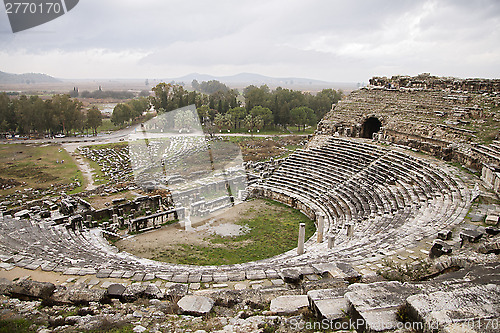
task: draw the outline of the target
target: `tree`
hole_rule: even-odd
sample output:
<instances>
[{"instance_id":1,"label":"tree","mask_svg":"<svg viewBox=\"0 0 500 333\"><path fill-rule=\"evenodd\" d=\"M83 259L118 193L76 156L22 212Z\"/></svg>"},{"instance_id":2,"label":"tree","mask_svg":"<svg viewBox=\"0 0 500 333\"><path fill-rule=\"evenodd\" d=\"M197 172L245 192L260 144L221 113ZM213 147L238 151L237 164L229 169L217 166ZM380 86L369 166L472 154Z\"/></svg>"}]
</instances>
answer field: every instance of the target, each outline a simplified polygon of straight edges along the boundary
<instances>
[{"instance_id":1,"label":"tree","mask_svg":"<svg viewBox=\"0 0 500 333\"><path fill-rule=\"evenodd\" d=\"M52 101L52 105L55 117L59 119L63 131L67 134L74 129L78 129L83 127L83 123L82 103L76 99L72 100L69 95L57 95L53 96Z\"/></svg>"},{"instance_id":2,"label":"tree","mask_svg":"<svg viewBox=\"0 0 500 333\"><path fill-rule=\"evenodd\" d=\"M150 101L153 106L158 113L161 108L166 111L170 111L176 108L172 106L171 100L173 92L172 91L172 84L168 84L163 82L151 89L154 92L155 96L150 96Z\"/></svg>"},{"instance_id":3,"label":"tree","mask_svg":"<svg viewBox=\"0 0 500 333\"><path fill-rule=\"evenodd\" d=\"M305 129L305 124L307 123L308 117L308 113L313 112L312 109L305 107L298 107L291 110L290 115L291 122L297 126L299 132L300 130L300 126L304 126L304 131Z\"/></svg>"},{"instance_id":4,"label":"tree","mask_svg":"<svg viewBox=\"0 0 500 333\"><path fill-rule=\"evenodd\" d=\"M93 130L93 134L97 136L97 129L102 123L102 114L99 109L95 106L92 106L89 110L87 114L87 119L86 123L87 127Z\"/></svg>"},{"instance_id":5,"label":"tree","mask_svg":"<svg viewBox=\"0 0 500 333\"><path fill-rule=\"evenodd\" d=\"M155 95L149 97L151 103L157 112L162 109L168 112L194 103L197 107L201 106L201 98L198 97L196 92L189 92L182 87L182 86L178 84L166 83L162 82L153 88L152 89Z\"/></svg>"},{"instance_id":6,"label":"tree","mask_svg":"<svg viewBox=\"0 0 500 333\"><path fill-rule=\"evenodd\" d=\"M247 110L250 111L253 107L257 106L261 106L265 107L268 103L270 95L269 92L269 88L267 85L263 85L259 88L253 85L249 85L244 91L245 102Z\"/></svg>"},{"instance_id":7,"label":"tree","mask_svg":"<svg viewBox=\"0 0 500 333\"><path fill-rule=\"evenodd\" d=\"M111 119L111 122L116 125L123 125L124 123L129 121L132 115L132 108L127 104L121 103L116 105L113 111Z\"/></svg>"},{"instance_id":8,"label":"tree","mask_svg":"<svg viewBox=\"0 0 500 333\"><path fill-rule=\"evenodd\" d=\"M253 133L257 128L257 130L262 128L264 124L264 122L260 116L254 116L251 114L247 115L245 118L244 124L245 122L245 128L251 132L251 136L253 137Z\"/></svg>"},{"instance_id":9,"label":"tree","mask_svg":"<svg viewBox=\"0 0 500 333\"><path fill-rule=\"evenodd\" d=\"M261 120L262 118L263 126L264 127L271 127L274 123L273 115L271 110L269 108L260 106L256 106L251 109L250 114L254 117L260 117Z\"/></svg>"},{"instance_id":10,"label":"tree","mask_svg":"<svg viewBox=\"0 0 500 333\"><path fill-rule=\"evenodd\" d=\"M214 122L218 129L220 130L224 128L224 129L228 129L232 127L233 127L234 123L232 118L230 114L227 114L223 115L219 113L220 114L217 114L214 120Z\"/></svg>"},{"instance_id":11,"label":"tree","mask_svg":"<svg viewBox=\"0 0 500 333\"><path fill-rule=\"evenodd\" d=\"M128 104L131 108L132 111L131 118L135 118L139 117L145 112L149 110L151 106L150 104L150 100L148 98L144 97L139 97L138 99L134 99L128 102Z\"/></svg>"},{"instance_id":12,"label":"tree","mask_svg":"<svg viewBox=\"0 0 500 333\"><path fill-rule=\"evenodd\" d=\"M0 131L4 132L9 131L13 131L17 128L17 123L16 116L14 110L14 105L7 94L5 92L0 94Z\"/></svg>"},{"instance_id":13,"label":"tree","mask_svg":"<svg viewBox=\"0 0 500 333\"><path fill-rule=\"evenodd\" d=\"M229 109L227 114L231 116L233 124L235 129L243 127L242 126L242 124L245 118L248 113L244 107L237 107Z\"/></svg>"}]
</instances>

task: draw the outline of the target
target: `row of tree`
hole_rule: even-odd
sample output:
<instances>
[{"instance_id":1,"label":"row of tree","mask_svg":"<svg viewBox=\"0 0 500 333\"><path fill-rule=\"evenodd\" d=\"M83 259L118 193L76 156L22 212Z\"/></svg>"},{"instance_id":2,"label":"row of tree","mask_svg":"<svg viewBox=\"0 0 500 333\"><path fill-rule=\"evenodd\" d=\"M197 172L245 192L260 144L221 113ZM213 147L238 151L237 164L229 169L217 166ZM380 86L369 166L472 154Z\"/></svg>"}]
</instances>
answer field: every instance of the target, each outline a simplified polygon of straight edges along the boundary
<instances>
[{"instance_id":1,"label":"row of tree","mask_svg":"<svg viewBox=\"0 0 500 333\"><path fill-rule=\"evenodd\" d=\"M265 85L258 87L251 85L244 89L243 96L235 89L231 89L217 81L211 81L199 83L194 79L192 86L196 89L204 91L213 91L208 95L197 90L187 91L182 86L169 83L161 83L153 88L154 95L149 98L152 105L158 113L169 111L182 107L193 104L197 107L200 119L204 123L211 122L221 129L248 127L242 124L254 123L259 124L254 127L271 128L278 126L286 127L294 124L299 128L305 128L305 125L313 125L327 113L343 96L342 90L325 89L314 95L310 93L285 89L279 87L272 91ZM240 101L242 96L244 99L244 104Z\"/></svg>"},{"instance_id":2,"label":"row of tree","mask_svg":"<svg viewBox=\"0 0 500 333\"><path fill-rule=\"evenodd\" d=\"M99 99L111 99L126 100L134 98L136 95L136 93L129 91L119 91L103 90L100 86L98 90L92 91L85 90L80 92L78 88L74 86L74 89L69 92L70 97L74 98L78 98L78 97L82 98ZM139 93L139 97L145 97L149 96L149 90L143 90Z\"/></svg>"},{"instance_id":3,"label":"row of tree","mask_svg":"<svg viewBox=\"0 0 500 333\"><path fill-rule=\"evenodd\" d=\"M0 93L0 132L15 132L20 134L43 133L49 134L64 133L68 134L71 132L78 131L82 132L90 130L95 134L102 121L102 115L98 108L94 106L85 112L81 102L72 98L68 95L54 95L51 99L43 100L37 96L30 96L22 95L16 99L11 99L6 93Z\"/></svg>"},{"instance_id":4,"label":"row of tree","mask_svg":"<svg viewBox=\"0 0 500 333\"><path fill-rule=\"evenodd\" d=\"M133 99L125 103L121 103L116 105L113 111L111 119L112 123L116 125L121 125L139 117L145 112L150 109L150 102L148 98L144 97L140 97L137 99Z\"/></svg>"}]
</instances>

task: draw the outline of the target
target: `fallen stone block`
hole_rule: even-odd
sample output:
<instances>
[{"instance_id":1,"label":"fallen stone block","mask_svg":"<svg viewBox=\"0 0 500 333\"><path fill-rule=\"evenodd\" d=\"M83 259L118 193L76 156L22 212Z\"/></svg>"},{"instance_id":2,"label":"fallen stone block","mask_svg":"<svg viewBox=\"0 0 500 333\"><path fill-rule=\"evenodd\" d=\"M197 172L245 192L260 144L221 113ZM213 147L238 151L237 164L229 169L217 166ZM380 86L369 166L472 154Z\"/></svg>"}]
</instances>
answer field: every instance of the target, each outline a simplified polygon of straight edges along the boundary
<instances>
[{"instance_id":1,"label":"fallen stone block","mask_svg":"<svg viewBox=\"0 0 500 333\"><path fill-rule=\"evenodd\" d=\"M450 240L452 237L452 232L449 230L442 230L438 232L437 238L443 240Z\"/></svg>"},{"instance_id":2,"label":"fallen stone block","mask_svg":"<svg viewBox=\"0 0 500 333\"><path fill-rule=\"evenodd\" d=\"M303 279L303 275L301 274L300 270L293 268L289 268L287 269L283 269L281 272L281 276L283 280L287 283L295 284L299 283Z\"/></svg>"},{"instance_id":3,"label":"fallen stone block","mask_svg":"<svg viewBox=\"0 0 500 333\"><path fill-rule=\"evenodd\" d=\"M452 249L448 244L441 240L436 240L430 250L429 255L430 258L436 258L441 256L445 254L450 254L452 253Z\"/></svg>"},{"instance_id":4,"label":"fallen stone block","mask_svg":"<svg viewBox=\"0 0 500 333\"><path fill-rule=\"evenodd\" d=\"M484 234L476 230L469 229L465 229L460 232L460 237L462 240L463 241L467 241L473 243L478 242L482 237L483 235Z\"/></svg>"},{"instance_id":5,"label":"fallen stone block","mask_svg":"<svg viewBox=\"0 0 500 333\"><path fill-rule=\"evenodd\" d=\"M126 302L133 302L140 298L144 296L144 293L147 287L148 286L140 285L128 285L122 295L122 299Z\"/></svg>"},{"instance_id":6,"label":"fallen stone block","mask_svg":"<svg viewBox=\"0 0 500 333\"><path fill-rule=\"evenodd\" d=\"M487 215L485 220L485 224L492 226L497 226L500 220L500 216L496 215Z\"/></svg>"},{"instance_id":7,"label":"fallen stone block","mask_svg":"<svg viewBox=\"0 0 500 333\"><path fill-rule=\"evenodd\" d=\"M4 278L0 278L0 294L9 294L10 290L12 286L12 281L9 280Z\"/></svg>"},{"instance_id":8,"label":"fallen stone block","mask_svg":"<svg viewBox=\"0 0 500 333\"><path fill-rule=\"evenodd\" d=\"M166 292L165 295L168 300L175 302L186 295L187 295L188 291L188 286L184 284L175 284L171 286L170 286Z\"/></svg>"},{"instance_id":9,"label":"fallen stone block","mask_svg":"<svg viewBox=\"0 0 500 333\"><path fill-rule=\"evenodd\" d=\"M56 288L54 284L47 282L40 282L28 280L20 280L22 281L17 281L12 284L9 290L10 296L21 297L33 298L44 299L48 299L52 295Z\"/></svg>"},{"instance_id":10,"label":"fallen stone block","mask_svg":"<svg viewBox=\"0 0 500 333\"><path fill-rule=\"evenodd\" d=\"M144 296L145 298L154 299L163 299L165 296L165 294L161 291L157 285L153 284L149 284L144 291Z\"/></svg>"},{"instance_id":11,"label":"fallen stone block","mask_svg":"<svg viewBox=\"0 0 500 333\"><path fill-rule=\"evenodd\" d=\"M329 321L334 321L342 319L346 317L349 306L348 302L344 297L345 289L322 289L318 290L312 290L307 293L311 309L315 314L319 321L325 319Z\"/></svg>"},{"instance_id":12,"label":"fallen stone block","mask_svg":"<svg viewBox=\"0 0 500 333\"><path fill-rule=\"evenodd\" d=\"M407 302L408 313L413 319L423 322L424 327L432 327L437 331L443 331L453 323L462 322L478 325L482 322L484 326L480 327L469 327L478 332L497 332L498 327L491 326L491 331L486 325L489 319L500 318L500 286L493 284L480 285L470 286L465 284L445 292L441 291L425 294L420 294L408 297Z\"/></svg>"},{"instance_id":13,"label":"fallen stone block","mask_svg":"<svg viewBox=\"0 0 500 333\"><path fill-rule=\"evenodd\" d=\"M355 283L360 281L362 276L359 272L358 272L350 265L346 263L336 263L337 267L343 274L343 279L348 282L351 283Z\"/></svg>"},{"instance_id":14,"label":"fallen stone block","mask_svg":"<svg viewBox=\"0 0 500 333\"><path fill-rule=\"evenodd\" d=\"M270 311L275 314L280 315L289 315L296 314L303 310L309 306L309 301L307 295L291 295L289 296L281 296L272 300L271 299Z\"/></svg>"},{"instance_id":15,"label":"fallen stone block","mask_svg":"<svg viewBox=\"0 0 500 333\"><path fill-rule=\"evenodd\" d=\"M207 297L201 296L188 295L181 298L177 303L178 306L182 314L189 315L198 316L202 316L208 314L212 309L214 304L213 300Z\"/></svg>"},{"instance_id":16,"label":"fallen stone block","mask_svg":"<svg viewBox=\"0 0 500 333\"><path fill-rule=\"evenodd\" d=\"M379 332L394 330L400 325L396 314L399 307L405 303L407 297L413 294L420 292L420 289L416 286L404 284L394 281L388 282L377 282L369 284L361 284L357 283L348 287L348 292L343 296L349 301L349 311L352 317L358 326L356 330L360 331Z\"/></svg>"},{"instance_id":17,"label":"fallen stone block","mask_svg":"<svg viewBox=\"0 0 500 333\"><path fill-rule=\"evenodd\" d=\"M118 284L117 283L110 285L107 289L107 294L112 298L121 298L123 294L126 289L126 287L121 284Z\"/></svg>"},{"instance_id":18,"label":"fallen stone block","mask_svg":"<svg viewBox=\"0 0 500 333\"><path fill-rule=\"evenodd\" d=\"M107 300L106 290L102 289L88 289L84 287L82 288L73 288L69 289L69 300L74 304L78 305L83 304L87 304L93 302L106 303L108 299Z\"/></svg>"},{"instance_id":19,"label":"fallen stone block","mask_svg":"<svg viewBox=\"0 0 500 333\"><path fill-rule=\"evenodd\" d=\"M493 253L496 254L500 254L500 240L495 241L497 242L489 242L482 244L478 247L478 252L485 254L489 254Z\"/></svg>"}]
</instances>

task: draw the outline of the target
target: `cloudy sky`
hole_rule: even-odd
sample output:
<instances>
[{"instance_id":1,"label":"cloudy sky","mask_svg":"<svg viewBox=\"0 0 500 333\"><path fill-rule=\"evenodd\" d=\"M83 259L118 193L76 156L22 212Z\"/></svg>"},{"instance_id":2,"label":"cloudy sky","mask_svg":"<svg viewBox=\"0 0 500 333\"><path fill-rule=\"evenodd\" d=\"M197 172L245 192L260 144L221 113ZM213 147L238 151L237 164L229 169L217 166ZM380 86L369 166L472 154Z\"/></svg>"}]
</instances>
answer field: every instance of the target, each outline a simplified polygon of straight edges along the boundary
<instances>
[{"instance_id":1,"label":"cloudy sky","mask_svg":"<svg viewBox=\"0 0 500 333\"><path fill-rule=\"evenodd\" d=\"M394 0L335 1L331 0L226 0L80 0L79 4L64 16L41 26L19 33L12 33L4 7L0 12L0 71L14 73L39 72L62 78L175 78L194 72L216 75L231 75L243 72L249 72L278 77L303 77L334 82L365 82L373 75L417 74L424 72L444 76L500 78L500 0L438 0L434 1Z\"/></svg>"}]
</instances>

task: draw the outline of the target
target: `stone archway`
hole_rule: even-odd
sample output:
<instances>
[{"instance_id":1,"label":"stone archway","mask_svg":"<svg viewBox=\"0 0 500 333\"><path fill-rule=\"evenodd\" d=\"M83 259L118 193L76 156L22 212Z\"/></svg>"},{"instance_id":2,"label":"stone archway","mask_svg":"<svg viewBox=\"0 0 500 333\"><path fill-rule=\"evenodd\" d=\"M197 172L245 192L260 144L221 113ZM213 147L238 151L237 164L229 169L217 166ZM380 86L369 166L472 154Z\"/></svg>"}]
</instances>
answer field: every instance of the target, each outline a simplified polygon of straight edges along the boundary
<instances>
[{"instance_id":1,"label":"stone archway","mask_svg":"<svg viewBox=\"0 0 500 333\"><path fill-rule=\"evenodd\" d=\"M379 132L380 128L382 127L382 125L381 121L377 118L373 116L371 116L364 121L361 127L360 137L365 138L369 138L370 140L373 136L373 133Z\"/></svg>"}]
</instances>

